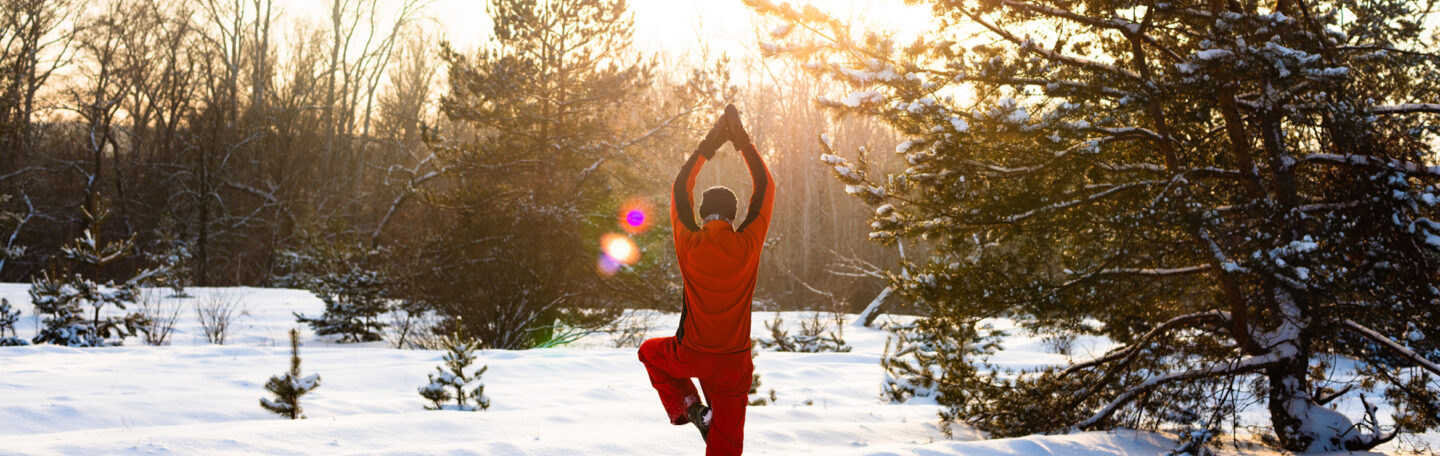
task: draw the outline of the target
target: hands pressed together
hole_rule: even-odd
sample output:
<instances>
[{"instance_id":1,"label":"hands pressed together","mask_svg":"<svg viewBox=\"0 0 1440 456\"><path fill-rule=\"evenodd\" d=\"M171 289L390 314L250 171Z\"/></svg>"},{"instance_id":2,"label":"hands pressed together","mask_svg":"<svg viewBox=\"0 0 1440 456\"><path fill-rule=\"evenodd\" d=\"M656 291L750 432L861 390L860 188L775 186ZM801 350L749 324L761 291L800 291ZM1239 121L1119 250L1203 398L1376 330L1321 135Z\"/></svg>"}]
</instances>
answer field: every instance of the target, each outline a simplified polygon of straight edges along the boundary
<instances>
[{"instance_id":1,"label":"hands pressed together","mask_svg":"<svg viewBox=\"0 0 1440 456\"><path fill-rule=\"evenodd\" d=\"M731 104L726 106L724 113L716 122L712 128L701 142L697 151L708 160L713 159L716 152L726 141L731 142L736 149L741 149L750 145L751 141L743 126L737 109Z\"/></svg>"}]
</instances>

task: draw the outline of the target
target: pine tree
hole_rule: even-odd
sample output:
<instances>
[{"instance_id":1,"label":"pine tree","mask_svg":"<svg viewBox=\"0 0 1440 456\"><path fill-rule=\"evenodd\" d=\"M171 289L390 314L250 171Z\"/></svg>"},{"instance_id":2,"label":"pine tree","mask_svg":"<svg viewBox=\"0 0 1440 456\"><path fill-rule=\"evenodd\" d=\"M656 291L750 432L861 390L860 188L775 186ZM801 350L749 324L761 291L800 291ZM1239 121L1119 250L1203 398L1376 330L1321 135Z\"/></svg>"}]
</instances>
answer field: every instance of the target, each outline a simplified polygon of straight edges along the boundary
<instances>
[{"instance_id":1,"label":"pine tree","mask_svg":"<svg viewBox=\"0 0 1440 456\"><path fill-rule=\"evenodd\" d=\"M289 333L291 349L290 368L287 373L271 377L265 385L265 389L274 395L274 400L267 398L260 398L260 406L269 411L293 420L305 418L300 402L300 397L312 391L320 386L320 376L317 374L301 377L300 366L301 359L299 355L299 331L292 328Z\"/></svg>"},{"instance_id":2,"label":"pine tree","mask_svg":"<svg viewBox=\"0 0 1440 456\"><path fill-rule=\"evenodd\" d=\"M1422 25L1434 16L1415 2L1281 1L1276 2L1052 0L934 1L936 30L910 44L875 35L864 36L820 10L746 0L754 8L783 22L765 52L803 61L816 75L844 83L851 92L817 100L836 114L874 116L909 138L894 149L910 166L897 172L873 172L866 154L845 158L822 136L822 158L851 193L874 208L870 238L887 245L903 240L934 246L930 258L902 265L909 274L891 274L895 290L929 308L918 330L953 350L987 334L975 325L986 317L1014 317L1025 331L1100 334L1120 344L1110 353L1071 365L1005 373L978 368L981 352L962 362L902 347L897 353L922 372L942 370L935 387L947 414L997 436L1120 426L1197 425L1207 415L1239 416L1211 392L1237 379L1263 401L1279 445L1291 451L1373 448L1403 433L1440 427L1435 379L1440 376L1440 290L1434 283L1440 268L1440 170L1433 163L1440 94L1440 59L1419 50L1435 46ZM1397 428L1382 430L1370 412L1355 423L1329 406L1334 400L1364 401L1374 387L1395 407ZM1324 361L1335 356L1357 361L1357 369L1331 377Z\"/></svg>"},{"instance_id":3,"label":"pine tree","mask_svg":"<svg viewBox=\"0 0 1440 456\"><path fill-rule=\"evenodd\" d=\"M387 248L368 246L365 242L343 236L333 239L323 239L317 236L305 234L301 236L302 244L299 249L283 252L280 270L284 272L276 280L283 286L297 286L311 291L325 303L324 314L318 317L307 317L296 313L297 322L307 324L319 335L342 335L341 342L368 342L382 340L383 332L388 325L380 320L381 315L391 310L390 297L396 294L397 281L391 278L386 266Z\"/></svg>"},{"instance_id":4,"label":"pine tree","mask_svg":"<svg viewBox=\"0 0 1440 456\"><path fill-rule=\"evenodd\" d=\"M464 337L460 329L443 340L447 352L443 358L445 362L444 368L436 366L436 372L428 375L430 383L418 389L420 395L433 403L425 408L429 410L451 410L468 411L487 410L490 405L490 400L484 393L485 384L479 380L488 369L488 365L475 370L473 375L467 375L466 371L475 360L475 352L480 346L480 341ZM453 405L445 403L452 400L456 401ZM476 383L473 389L468 389L472 383Z\"/></svg>"},{"instance_id":5,"label":"pine tree","mask_svg":"<svg viewBox=\"0 0 1440 456\"><path fill-rule=\"evenodd\" d=\"M825 352L848 352L853 348L846 344L843 338L843 325L834 325L836 330L828 330L831 325L820 318L820 313L816 312L809 321L802 321L800 333L792 336L784 327L782 316L778 312L772 321L763 323L771 332L771 337L755 339L755 343L759 348L770 349L781 352L804 352L808 353Z\"/></svg>"},{"instance_id":6,"label":"pine tree","mask_svg":"<svg viewBox=\"0 0 1440 456\"><path fill-rule=\"evenodd\" d=\"M173 297L181 298L189 297L184 288L190 284L191 269L189 265L193 256L189 242L182 233L176 232L177 228L173 218L165 216L160 221L155 231L154 251L145 255L151 262L163 266L165 272L157 277L157 282L171 288Z\"/></svg>"},{"instance_id":7,"label":"pine tree","mask_svg":"<svg viewBox=\"0 0 1440 456\"><path fill-rule=\"evenodd\" d=\"M747 394L749 406L760 406L773 405L778 399L776 390L772 388L767 395L761 395L759 391L762 385L760 373L752 373L752 382ZM758 356L759 352L758 348L752 346L752 360Z\"/></svg>"},{"instance_id":8,"label":"pine tree","mask_svg":"<svg viewBox=\"0 0 1440 456\"><path fill-rule=\"evenodd\" d=\"M19 309L13 309L7 299L0 298L0 346L17 346L30 345L29 341L17 337L18 335L15 330L14 325L18 320L20 313ZM11 336L6 336L7 331Z\"/></svg>"},{"instance_id":9,"label":"pine tree","mask_svg":"<svg viewBox=\"0 0 1440 456\"><path fill-rule=\"evenodd\" d=\"M95 210L81 209L89 224L82 237L60 250L65 261L70 265L44 272L33 280L29 291L36 315L43 317L42 327L32 342L87 347L120 345L126 337L134 336L138 331L148 327L149 323L143 314L135 312L115 316L110 308L122 311L136 302L140 287L164 272L164 268L147 269L118 284L111 280L102 285L98 283L103 267L127 259L133 252L134 235L122 241L102 243L97 239L103 223L109 216L108 203L98 195L94 195Z\"/></svg>"},{"instance_id":10,"label":"pine tree","mask_svg":"<svg viewBox=\"0 0 1440 456\"><path fill-rule=\"evenodd\" d=\"M634 184L637 151L671 128L662 127L691 111L681 103L658 103L647 96L655 65L631 49L633 22L623 0L490 0L495 38L471 56L446 46L441 56L448 65L450 90L440 102L453 131L427 130L426 141L452 184L438 187L428 195L449 223L426 249L429 262L420 289L443 316L465 316L466 330L494 348L525 348L552 339L551 324L571 308L602 308L616 301L601 294L628 286L640 293L667 293L662 278L641 284L602 279L596 272L597 240L615 222L604 215L619 207L623 189ZM656 229L650 243L662 246L669 241ZM667 268L644 269L667 275Z\"/></svg>"}]
</instances>

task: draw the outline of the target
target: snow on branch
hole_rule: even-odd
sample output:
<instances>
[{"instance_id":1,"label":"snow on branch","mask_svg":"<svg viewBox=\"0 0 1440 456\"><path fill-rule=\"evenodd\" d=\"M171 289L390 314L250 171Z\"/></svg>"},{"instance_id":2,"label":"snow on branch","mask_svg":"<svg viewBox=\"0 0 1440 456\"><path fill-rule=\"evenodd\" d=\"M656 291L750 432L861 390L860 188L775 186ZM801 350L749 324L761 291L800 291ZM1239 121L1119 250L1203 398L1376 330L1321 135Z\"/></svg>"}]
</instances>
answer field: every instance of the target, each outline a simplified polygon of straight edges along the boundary
<instances>
[{"instance_id":1,"label":"snow on branch","mask_svg":"<svg viewBox=\"0 0 1440 456\"><path fill-rule=\"evenodd\" d=\"M999 77L991 75L971 75L961 72L933 68L926 71L939 75L944 75L957 82L991 82L1019 86L1034 86L1043 87L1048 92L1053 92L1061 88L1079 92L1091 92L1101 96L1116 98L1122 98L1132 94L1107 86L1099 86L1077 81L1043 78L1011 77Z\"/></svg>"},{"instance_id":2,"label":"snow on branch","mask_svg":"<svg viewBox=\"0 0 1440 456\"><path fill-rule=\"evenodd\" d=\"M1096 128L1096 130L1101 131L1119 138L1130 136L1137 136L1158 141L1166 139L1154 131L1148 129L1137 127L1124 127L1122 128Z\"/></svg>"},{"instance_id":3,"label":"snow on branch","mask_svg":"<svg viewBox=\"0 0 1440 456\"><path fill-rule=\"evenodd\" d=\"M430 180L448 174L450 168L446 166L431 170L421 175L420 170L430 164L437 157L432 150L426 157L416 163L413 168L405 169L393 164L387 172L386 180L388 184L389 173L398 168L406 171L411 177L404 183L404 187L392 201L388 209L371 234L370 239L375 242L404 202L419 190L420 186Z\"/></svg>"},{"instance_id":4,"label":"snow on branch","mask_svg":"<svg viewBox=\"0 0 1440 456\"><path fill-rule=\"evenodd\" d=\"M1103 191L1080 198L1057 203L1038 208L1019 214L1012 215L999 220L1003 223L1015 223L1026 219L1038 214L1067 208L1090 202L1098 201L1112 195L1128 189L1141 188L1165 182L1166 181L1142 181L1140 182L1118 185Z\"/></svg>"},{"instance_id":5,"label":"snow on branch","mask_svg":"<svg viewBox=\"0 0 1440 456\"><path fill-rule=\"evenodd\" d=\"M1216 262L1221 265L1225 272L1246 272L1245 268L1230 260L1221 248L1205 230L1202 229L1197 231L1197 235Z\"/></svg>"},{"instance_id":6,"label":"snow on branch","mask_svg":"<svg viewBox=\"0 0 1440 456\"><path fill-rule=\"evenodd\" d=\"M1440 113L1440 103L1432 103L1428 104L1406 104L1382 106L1375 106L1370 109L1370 113L1381 115L1424 113Z\"/></svg>"},{"instance_id":7,"label":"snow on branch","mask_svg":"<svg viewBox=\"0 0 1440 456\"><path fill-rule=\"evenodd\" d=\"M1327 211L1342 210L1357 207L1366 202L1362 200L1352 200L1346 202L1305 204L1297 207L1297 210L1304 212Z\"/></svg>"},{"instance_id":8,"label":"snow on branch","mask_svg":"<svg viewBox=\"0 0 1440 456\"><path fill-rule=\"evenodd\" d=\"M4 175L0 175L0 183L10 179L35 171L40 171L44 169L42 168L31 166L29 166Z\"/></svg>"},{"instance_id":9,"label":"snow on branch","mask_svg":"<svg viewBox=\"0 0 1440 456\"><path fill-rule=\"evenodd\" d=\"M1350 319L1343 320L1345 328L1357 334L1372 340L1382 345L1405 358L1414 362L1419 366L1435 374L1440 375L1440 366L1417 353L1395 342L1389 338Z\"/></svg>"},{"instance_id":10,"label":"snow on branch","mask_svg":"<svg viewBox=\"0 0 1440 456\"><path fill-rule=\"evenodd\" d=\"M1162 165L1147 163L1136 163L1114 164L1101 162L1096 164L1097 167L1106 171L1117 172L1125 172L1136 171L1162 175L1169 175L1170 171ZM1245 175L1237 170L1209 167L1190 168L1182 167L1177 170L1188 177L1205 178L1244 179Z\"/></svg>"},{"instance_id":11,"label":"snow on branch","mask_svg":"<svg viewBox=\"0 0 1440 456\"><path fill-rule=\"evenodd\" d=\"M1118 136L1108 136L1101 138L1097 138L1081 142L1055 154L1043 163L1029 166L1017 167L1007 167L986 163L971 159L962 160L960 164L1004 175L1028 174L1044 170L1056 161L1063 159L1075 152L1085 153L1095 149L1096 145L1124 139Z\"/></svg>"},{"instance_id":12,"label":"snow on branch","mask_svg":"<svg viewBox=\"0 0 1440 456\"><path fill-rule=\"evenodd\" d=\"M1209 320L1227 321L1230 317L1228 312L1218 311L1205 312L1188 314L1175 317L1153 328L1136 341L1123 348L1084 362L1073 364L1062 371L1059 375L1063 377L1083 369L1105 364L1123 358L1129 359L1142 348L1148 345L1149 341L1171 330L1184 325Z\"/></svg>"},{"instance_id":13,"label":"snow on branch","mask_svg":"<svg viewBox=\"0 0 1440 456\"><path fill-rule=\"evenodd\" d=\"M1135 275L1155 277L1192 274L1209 270L1211 266L1207 264L1187 267L1158 269L1154 268L1120 268L1101 270L1092 275Z\"/></svg>"},{"instance_id":14,"label":"snow on branch","mask_svg":"<svg viewBox=\"0 0 1440 456\"><path fill-rule=\"evenodd\" d=\"M1263 355L1247 357L1233 363L1213 365L1207 368L1189 370L1153 376L1125 391L1090 417L1074 426L1083 430L1093 429L1102 421L1106 419L1122 406L1142 394L1169 383L1195 379L1238 374L1256 371L1296 355L1298 351L1293 344L1283 344Z\"/></svg>"},{"instance_id":15,"label":"snow on branch","mask_svg":"<svg viewBox=\"0 0 1440 456\"><path fill-rule=\"evenodd\" d=\"M1063 9L1033 3L1010 0L1002 0L1002 4L1012 8L1028 11L1052 17L1065 19L1094 27L1118 30L1127 35L1136 35L1144 42L1156 48L1173 61L1184 60L1176 52L1163 46L1153 37L1140 31L1140 25L1118 17L1104 19L1082 15Z\"/></svg>"},{"instance_id":16,"label":"snow on branch","mask_svg":"<svg viewBox=\"0 0 1440 456\"><path fill-rule=\"evenodd\" d=\"M1347 155L1318 153L1304 156L1301 162L1316 162L1341 165L1348 165L1386 169L1406 173L1411 175L1435 178L1440 178L1440 166L1428 166L1418 163L1384 158L1366 155Z\"/></svg>"}]
</instances>

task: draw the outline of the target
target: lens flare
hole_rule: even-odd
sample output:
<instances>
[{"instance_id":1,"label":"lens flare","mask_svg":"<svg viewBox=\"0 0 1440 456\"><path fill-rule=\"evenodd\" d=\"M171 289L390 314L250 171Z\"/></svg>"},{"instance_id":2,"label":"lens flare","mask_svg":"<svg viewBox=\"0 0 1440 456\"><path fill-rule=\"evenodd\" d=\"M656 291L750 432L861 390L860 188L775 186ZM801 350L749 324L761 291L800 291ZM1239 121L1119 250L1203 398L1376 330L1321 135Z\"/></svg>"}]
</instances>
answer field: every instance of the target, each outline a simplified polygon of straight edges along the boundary
<instances>
[{"instance_id":1,"label":"lens flare","mask_svg":"<svg viewBox=\"0 0 1440 456\"><path fill-rule=\"evenodd\" d=\"M613 276L624 266L632 265L638 261L641 253L638 247L628 236L614 233L607 233L600 239L601 255L597 262L597 271L604 276Z\"/></svg>"},{"instance_id":2,"label":"lens flare","mask_svg":"<svg viewBox=\"0 0 1440 456\"><path fill-rule=\"evenodd\" d=\"M607 256L623 264L631 264L636 259L638 259L638 252L632 241L625 237L615 236L605 242L604 250Z\"/></svg>"},{"instance_id":3,"label":"lens flare","mask_svg":"<svg viewBox=\"0 0 1440 456\"><path fill-rule=\"evenodd\" d=\"M653 225L652 216L653 210L650 204L643 199L637 198L626 201L621 207L618 216L618 221L621 228L627 233L633 235L637 235L646 231Z\"/></svg>"},{"instance_id":4,"label":"lens flare","mask_svg":"<svg viewBox=\"0 0 1440 456\"><path fill-rule=\"evenodd\" d=\"M597 272L605 277L610 277L616 274L619 270L621 266L620 264L613 261L606 255L602 254L597 262Z\"/></svg>"}]
</instances>

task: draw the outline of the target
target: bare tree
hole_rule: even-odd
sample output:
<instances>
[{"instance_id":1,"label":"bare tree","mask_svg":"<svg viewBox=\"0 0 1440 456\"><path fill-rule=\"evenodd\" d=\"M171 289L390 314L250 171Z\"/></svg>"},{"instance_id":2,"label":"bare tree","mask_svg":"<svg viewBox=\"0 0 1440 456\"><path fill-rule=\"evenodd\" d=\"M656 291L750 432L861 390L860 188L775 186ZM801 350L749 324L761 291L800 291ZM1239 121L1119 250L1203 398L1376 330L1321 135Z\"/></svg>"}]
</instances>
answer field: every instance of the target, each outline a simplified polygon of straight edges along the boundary
<instances>
[{"instance_id":1,"label":"bare tree","mask_svg":"<svg viewBox=\"0 0 1440 456\"><path fill-rule=\"evenodd\" d=\"M198 294L194 303L194 307L202 332L209 343L220 345L224 344L237 314L243 311L242 304L244 296L231 289L212 289Z\"/></svg>"},{"instance_id":2,"label":"bare tree","mask_svg":"<svg viewBox=\"0 0 1440 456\"><path fill-rule=\"evenodd\" d=\"M70 62L75 50L74 44L75 30L85 3L71 0L10 0L0 3L0 73L0 84L0 124L14 126L15 132L0 136L0 174L12 171L11 167L25 162L31 157L36 139L34 119L37 107L37 94L56 72Z\"/></svg>"},{"instance_id":3,"label":"bare tree","mask_svg":"<svg viewBox=\"0 0 1440 456\"><path fill-rule=\"evenodd\" d=\"M148 345L157 346L168 345L182 308L179 303L172 300L168 302L163 296L161 289L153 288L146 288L139 293L136 312L142 316L149 323L142 330L144 334L143 338Z\"/></svg>"}]
</instances>

